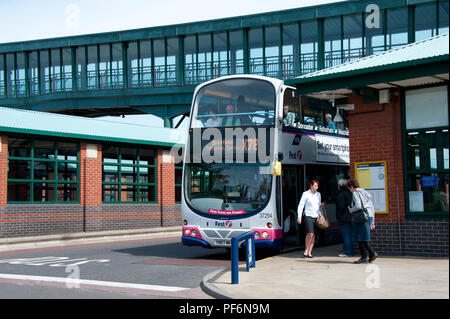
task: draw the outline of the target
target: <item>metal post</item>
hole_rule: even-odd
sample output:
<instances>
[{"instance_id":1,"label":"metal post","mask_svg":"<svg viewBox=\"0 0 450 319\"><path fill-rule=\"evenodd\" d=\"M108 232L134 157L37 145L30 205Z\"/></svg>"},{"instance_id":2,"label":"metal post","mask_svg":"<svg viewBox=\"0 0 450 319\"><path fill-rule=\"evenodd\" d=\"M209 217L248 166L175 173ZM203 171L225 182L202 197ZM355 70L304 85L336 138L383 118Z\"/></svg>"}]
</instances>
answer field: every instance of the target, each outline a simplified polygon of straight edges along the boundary
<instances>
[{"instance_id":1,"label":"metal post","mask_svg":"<svg viewBox=\"0 0 450 319\"><path fill-rule=\"evenodd\" d=\"M240 242L245 241L247 246L246 249L246 263L247 271L249 271L249 268L255 267L255 252L254 235L254 231L249 231L239 236L232 238L231 243L231 266L232 280L232 284L239 284L238 278L239 270L239 255L238 251Z\"/></svg>"},{"instance_id":2,"label":"metal post","mask_svg":"<svg viewBox=\"0 0 450 319\"><path fill-rule=\"evenodd\" d=\"M238 284L238 271L239 273L238 265L239 261L238 248L239 244L237 238L237 237L233 238L232 239L232 243L231 258L232 278L232 284Z\"/></svg>"}]
</instances>

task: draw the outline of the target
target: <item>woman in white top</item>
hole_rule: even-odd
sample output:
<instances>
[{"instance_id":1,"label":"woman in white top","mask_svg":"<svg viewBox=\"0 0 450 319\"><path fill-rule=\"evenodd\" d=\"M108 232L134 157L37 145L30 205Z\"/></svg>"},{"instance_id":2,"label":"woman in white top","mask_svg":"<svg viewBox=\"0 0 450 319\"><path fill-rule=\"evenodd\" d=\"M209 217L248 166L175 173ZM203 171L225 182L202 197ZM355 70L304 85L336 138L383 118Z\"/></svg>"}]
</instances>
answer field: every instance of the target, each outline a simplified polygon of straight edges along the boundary
<instances>
[{"instance_id":1,"label":"woman in white top","mask_svg":"<svg viewBox=\"0 0 450 319\"><path fill-rule=\"evenodd\" d=\"M299 203L298 210L298 224L302 224L302 219L303 211L304 209L305 221L305 226L307 234L305 240L305 248L304 257L313 258L311 252L314 245L315 238L315 234L314 227L318 216L320 212L320 207L324 205L324 203L321 203L321 194L318 192L319 184L318 180L312 179L309 184L310 189L304 192Z\"/></svg>"},{"instance_id":2,"label":"woman in white top","mask_svg":"<svg viewBox=\"0 0 450 319\"><path fill-rule=\"evenodd\" d=\"M220 127L222 123L222 119L216 116L217 113L212 107L209 111L209 115L211 115L211 119L210 117L206 122L206 126L209 127Z\"/></svg>"}]
</instances>

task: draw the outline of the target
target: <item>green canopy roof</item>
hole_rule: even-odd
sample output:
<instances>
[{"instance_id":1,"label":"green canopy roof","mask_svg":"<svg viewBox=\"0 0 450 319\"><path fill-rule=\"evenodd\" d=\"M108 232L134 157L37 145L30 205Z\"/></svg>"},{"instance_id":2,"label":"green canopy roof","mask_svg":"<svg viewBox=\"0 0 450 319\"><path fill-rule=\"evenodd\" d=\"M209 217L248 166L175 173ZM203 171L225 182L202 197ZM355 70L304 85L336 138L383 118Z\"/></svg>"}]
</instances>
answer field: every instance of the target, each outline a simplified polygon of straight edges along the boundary
<instances>
[{"instance_id":1,"label":"green canopy roof","mask_svg":"<svg viewBox=\"0 0 450 319\"><path fill-rule=\"evenodd\" d=\"M426 84L436 82L444 82L448 80L449 38L449 32L418 42L413 43L336 66L314 72L285 81L286 84L296 86L300 94L317 93L322 92L324 96L328 94L333 95L345 94L346 90L357 87L370 86L379 89L393 87L405 87Z\"/></svg>"},{"instance_id":2,"label":"green canopy roof","mask_svg":"<svg viewBox=\"0 0 450 319\"><path fill-rule=\"evenodd\" d=\"M20 133L59 137L74 138L88 140L129 143L161 146L165 146L184 145L187 137L187 131L182 129L174 129L115 122L104 120L50 113L33 111L0 107L0 132Z\"/></svg>"}]
</instances>

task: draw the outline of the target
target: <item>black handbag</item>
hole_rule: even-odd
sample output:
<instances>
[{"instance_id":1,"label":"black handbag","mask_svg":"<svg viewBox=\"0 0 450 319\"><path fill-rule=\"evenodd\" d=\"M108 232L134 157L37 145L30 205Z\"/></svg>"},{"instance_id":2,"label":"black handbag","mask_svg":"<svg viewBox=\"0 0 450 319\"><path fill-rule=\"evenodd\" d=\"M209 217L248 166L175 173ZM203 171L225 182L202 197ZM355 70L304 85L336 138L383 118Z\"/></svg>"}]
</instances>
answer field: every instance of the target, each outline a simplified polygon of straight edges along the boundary
<instances>
[{"instance_id":1,"label":"black handbag","mask_svg":"<svg viewBox=\"0 0 450 319\"><path fill-rule=\"evenodd\" d=\"M359 210L351 214L351 218L352 224L357 224L364 223L370 219L368 218L370 218L368 209L364 207L363 202L361 198L358 193L358 195L360 198L362 208Z\"/></svg>"}]
</instances>

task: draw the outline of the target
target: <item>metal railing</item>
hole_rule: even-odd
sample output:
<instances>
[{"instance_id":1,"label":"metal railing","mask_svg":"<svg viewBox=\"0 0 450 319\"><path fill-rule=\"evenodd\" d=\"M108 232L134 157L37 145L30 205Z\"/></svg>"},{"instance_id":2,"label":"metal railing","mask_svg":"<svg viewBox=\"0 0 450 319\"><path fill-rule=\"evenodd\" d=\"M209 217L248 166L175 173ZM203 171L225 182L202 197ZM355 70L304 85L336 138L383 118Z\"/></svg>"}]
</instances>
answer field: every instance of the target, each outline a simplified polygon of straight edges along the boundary
<instances>
[{"instance_id":1,"label":"metal railing","mask_svg":"<svg viewBox=\"0 0 450 319\"><path fill-rule=\"evenodd\" d=\"M239 272L239 247L240 243L245 242L247 247L245 248L246 254L246 269L248 273L249 268L255 268L255 244L254 231L249 231L231 239L231 274L232 284L238 284L239 282L238 278Z\"/></svg>"},{"instance_id":2,"label":"metal railing","mask_svg":"<svg viewBox=\"0 0 450 319\"><path fill-rule=\"evenodd\" d=\"M179 77L183 75L184 85L195 85L214 78L224 75L244 73L244 59L237 59L185 62L181 73L180 66L176 63L156 64L152 66L133 66L128 69L126 75L122 64L112 67L108 64L100 64L79 65L74 73L70 67L62 69L58 66L46 67L41 67L41 83L38 82L38 71L35 67L33 73L29 73L27 91L24 69L16 70L9 70L5 77L5 70L0 70L1 75L0 84L0 97L13 98L77 90L102 90L123 88L126 76L129 81L128 86L133 88L140 87L171 87L180 85ZM317 52L304 52L298 55L286 54L271 56L249 58L248 65L248 72L252 74L259 74L282 79L286 79L316 71L318 67L318 57ZM384 45L364 48L348 48L334 51L324 50L324 67L334 66L385 50ZM78 84L74 88L73 80Z\"/></svg>"}]
</instances>

